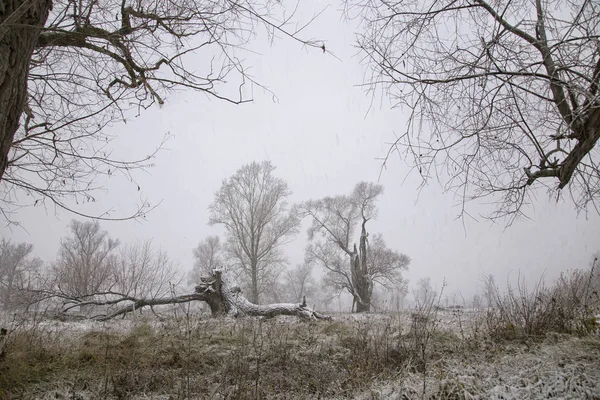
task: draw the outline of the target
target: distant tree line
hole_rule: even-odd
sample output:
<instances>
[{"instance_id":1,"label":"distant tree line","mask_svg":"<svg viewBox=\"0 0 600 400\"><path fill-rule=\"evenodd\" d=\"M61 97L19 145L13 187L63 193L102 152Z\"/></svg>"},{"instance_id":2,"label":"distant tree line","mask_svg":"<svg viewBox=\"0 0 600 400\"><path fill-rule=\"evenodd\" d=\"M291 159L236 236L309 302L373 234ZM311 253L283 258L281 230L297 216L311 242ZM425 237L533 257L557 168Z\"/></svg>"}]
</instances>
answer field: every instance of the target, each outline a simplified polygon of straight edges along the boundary
<instances>
[{"instance_id":1,"label":"distant tree line","mask_svg":"<svg viewBox=\"0 0 600 400\"><path fill-rule=\"evenodd\" d=\"M353 297L353 310L358 312L371 310L373 289L378 285L390 290L406 291L406 284L401 275L411 262L409 257L387 247L381 234L376 234L370 239L366 224L377 216L376 200L384 192L381 185L363 182L358 183L351 194L312 200L290 206L287 200L291 193L286 182L274 176L275 167L268 161L251 163L242 167L229 179L224 180L210 207L210 225L221 224L225 229L225 241L211 235L201 241L194 251L196 262L189 276L191 282L221 263L226 263L236 272L251 301L259 304L264 298L268 301L300 301L305 294L312 298L319 292L321 302L327 303L345 291ZM311 226L308 232L309 244L306 249L304 262L291 269L286 269L288 262L282 247L297 235L302 218L310 218ZM316 267L321 269L326 273L318 286L311 272ZM360 227L358 238L353 237Z\"/></svg>"},{"instance_id":2,"label":"distant tree line","mask_svg":"<svg viewBox=\"0 0 600 400\"><path fill-rule=\"evenodd\" d=\"M402 275L410 263L410 257L388 248L381 234L369 235L367 223L377 216L376 201L383 192L382 185L360 182L349 195L341 195L290 205L288 201L291 191L285 181L274 174L275 168L269 161L244 165L232 176L224 180L210 205L209 225L224 226L225 237L209 236L201 240L193 251L194 265L187 275L188 285L198 286L217 269L225 268L239 284L239 289L252 304L308 301L322 308L328 308L335 297L347 292L353 299L353 311L361 312L378 308L373 294L376 287L402 297L408 290ZM75 311L85 313L103 312L145 299L156 299L178 296L184 279L176 264L150 240L133 243L122 243L103 230L99 222L73 220L69 225L69 234L63 237L55 260L45 262L33 256L33 245L2 239L0 250L0 301L4 309L21 309L47 307L57 307L63 312ZM300 223L304 217L311 220L304 262L290 268L284 247L300 233ZM323 272L321 280L314 273L318 268Z\"/></svg>"},{"instance_id":3,"label":"distant tree line","mask_svg":"<svg viewBox=\"0 0 600 400\"><path fill-rule=\"evenodd\" d=\"M157 249L150 240L122 245L118 240L111 239L107 232L102 230L99 222L73 220L69 225L69 235L61 239L58 253L55 260L45 263L33 255L33 246L23 243L14 243L2 238L0 249L0 288L2 307L7 310L27 309L45 307L60 307L66 312L76 307L78 311L92 310L94 306L108 306L118 304L129 299L166 296L180 280L178 271L175 264L164 251Z\"/></svg>"}]
</instances>

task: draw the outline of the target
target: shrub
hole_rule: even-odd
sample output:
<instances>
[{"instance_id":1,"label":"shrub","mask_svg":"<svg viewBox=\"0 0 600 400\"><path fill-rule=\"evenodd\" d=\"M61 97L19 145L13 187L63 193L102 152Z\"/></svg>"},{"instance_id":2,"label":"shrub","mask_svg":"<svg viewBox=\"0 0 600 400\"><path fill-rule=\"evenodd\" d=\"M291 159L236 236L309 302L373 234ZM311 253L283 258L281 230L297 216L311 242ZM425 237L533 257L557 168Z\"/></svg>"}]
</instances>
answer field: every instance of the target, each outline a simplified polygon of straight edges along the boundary
<instances>
[{"instance_id":1,"label":"shrub","mask_svg":"<svg viewBox=\"0 0 600 400\"><path fill-rule=\"evenodd\" d=\"M600 309L600 301L593 268L589 271L577 270L561 274L551 287L546 287L541 279L533 291L528 290L527 286L521 278L518 282L517 289L509 285L506 294L501 294L496 285L490 285L493 291L495 306L487 311L487 317L488 329L492 337L501 338L516 338L540 335L550 332L586 335L594 332L598 329L596 315Z\"/></svg>"}]
</instances>

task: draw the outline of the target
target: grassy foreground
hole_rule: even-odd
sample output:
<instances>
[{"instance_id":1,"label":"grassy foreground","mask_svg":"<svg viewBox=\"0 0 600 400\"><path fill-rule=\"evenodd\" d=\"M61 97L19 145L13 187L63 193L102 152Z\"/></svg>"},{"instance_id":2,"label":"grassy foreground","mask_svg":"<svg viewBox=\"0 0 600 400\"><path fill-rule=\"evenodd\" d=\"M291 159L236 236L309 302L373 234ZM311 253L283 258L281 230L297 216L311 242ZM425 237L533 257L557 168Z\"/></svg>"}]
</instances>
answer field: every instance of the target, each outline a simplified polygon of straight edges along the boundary
<instances>
[{"instance_id":1,"label":"grassy foreground","mask_svg":"<svg viewBox=\"0 0 600 400\"><path fill-rule=\"evenodd\" d=\"M554 333L538 336L498 336L497 332L489 332L483 312L443 312L425 317L408 312L390 315L338 315L330 322L305 323L292 318L216 320L178 313L162 321L153 316L134 316L129 319L99 323L90 322L24 321L12 324L0 360L0 398L32 399L278 399L347 398L372 399L507 399L544 398L600 399L600 338L596 332L585 336Z\"/></svg>"}]
</instances>

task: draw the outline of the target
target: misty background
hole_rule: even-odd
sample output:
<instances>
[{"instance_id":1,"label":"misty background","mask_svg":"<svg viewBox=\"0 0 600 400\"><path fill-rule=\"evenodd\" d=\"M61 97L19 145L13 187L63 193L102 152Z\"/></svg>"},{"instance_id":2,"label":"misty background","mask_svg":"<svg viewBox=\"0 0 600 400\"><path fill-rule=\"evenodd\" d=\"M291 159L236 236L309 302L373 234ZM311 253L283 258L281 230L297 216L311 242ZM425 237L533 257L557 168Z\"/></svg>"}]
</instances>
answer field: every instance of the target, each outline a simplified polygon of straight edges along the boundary
<instances>
[{"instance_id":1,"label":"misty background","mask_svg":"<svg viewBox=\"0 0 600 400\"><path fill-rule=\"evenodd\" d=\"M156 207L143 220L101 223L102 228L124 243L152 238L154 245L167 252L183 271L189 271L193 264L192 249L208 235L224 234L220 227L208 227L208 208L223 179L230 177L243 165L253 161L270 160L277 168L274 175L285 180L293 192L290 203L349 193L358 181L380 182L386 189L378 203L379 215L370 225L369 232L383 234L388 247L411 257L412 261L405 275L411 286L421 278L430 277L437 288L446 278L448 294L460 291L466 299L476 292L484 274L493 274L501 286L508 277L522 276L532 283L543 276L549 281L565 269L589 267L593 254L600 250L600 217L596 214L577 214L570 202L551 198L542 190L538 190L536 202L525 209L528 216L507 227L507 220L489 221L482 217L495 205L490 199L467 204L469 215L459 219L461 199L434 182L421 189L421 177L395 153L382 171L382 161L395 137L405 129L406 116L379 93L367 93L362 84L366 69L355 45L356 22L345 20L337 2L301 2L297 20L307 20L322 11L318 18L303 31L306 37L323 38L326 46L335 56L304 48L296 42L276 40L268 46L266 34L260 30L243 55L250 74L273 93L249 83L242 88L255 101L240 105L228 104L191 91L172 92L163 107L155 106L137 116L130 112L126 121L109 127L115 138L110 145L116 158L143 158L159 145L165 134L168 140L153 162L156 167L134 173L135 183L119 175L99 180L106 192L94 203L72 204L77 211L100 214L110 209L109 217L126 216L134 212L136 204L146 199ZM66 235L69 221L77 217L48 205L34 207L24 194L18 199L26 206L13 215L22 227L2 225L0 236L35 245L33 254L48 262L56 257L61 237ZM303 262L308 219L298 236L284 248L290 267Z\"/></svg>"}]
</instances>

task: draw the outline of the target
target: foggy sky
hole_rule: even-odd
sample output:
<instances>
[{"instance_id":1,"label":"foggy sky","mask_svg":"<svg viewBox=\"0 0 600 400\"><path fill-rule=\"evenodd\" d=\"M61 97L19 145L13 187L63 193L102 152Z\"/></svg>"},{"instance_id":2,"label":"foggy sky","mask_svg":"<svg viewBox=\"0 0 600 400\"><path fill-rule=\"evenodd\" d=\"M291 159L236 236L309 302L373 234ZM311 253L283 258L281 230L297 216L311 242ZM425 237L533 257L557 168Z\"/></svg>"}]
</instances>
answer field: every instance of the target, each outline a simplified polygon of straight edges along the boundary
<instances>
[{"instance_id":1,"label":"foggy sky","mask_svg":"<svg viewBox=\"0 0 600 400\"><path fill-rule=\"evenodd\" d=\"M193 264L192 250L205 236L222 232L221 228L208 226L208 206L222 181L247 162L269 160L277 167L275 174L286 180L293 193L290 203L349 193L358 181L378 181L381 161L396 133L403 132L406 118L402 109L390 109L390 103L380 96L370 97L361 86L366 70L354 45L355 22L343 20L337 1L332 3L305 32L305 37L323 38L327 46L340 60L316 50L308 50L289 40L282 39L269 46L262 34L250 45L259 55L245 53L245 58L250 74L276 94L276 98L259 88L247 86L244 90L255 98L252 104L232 105L189 91L171 93L162 108L156 107L109 129L116 135L114 154L123 157L142 157L151 151L168 131L172 136L155 160L156 167L135 175L140 187L118 176L102 181L107 190L97 203L78 206L83 212L101 212L112 207L114 216L131 213L140 196L159 206L148 215L145 221L101 222L102 228L123 242L152 238L155 245L167 251L182 269L189 270ZM412 283L428 275L437 286L446 277L449 294L460 289L465 297L473 294L483 274L492 273L500 283L520 273L532 281L543 274L550 280L562 270L588 266L593 253L600 251L600 219L596 214L577 215L570 203L556 202L540 190L534 207L527 208L529 220L522 219L507 228L505 219L493 224L480 217L477 221L457 219L460 199L442 191L441 186L434 182L418 193L419 175L411 175L404 180L411 167L394 155L380 178L386 190L379 202L379 217L368 226L371 233L381 232L390 248L408 255L413 259L406 276ZM73 215L49 207L23 208L15 216L25 229L0 227L1 236L34 244L34 253L49 262L56 256L60 239ZM305 221L303 232L285 249L292 265L302 262L306 243L306 228L309 221ZM301 2L301 18L306 19L326 6L324 1ZM473 215L485 214L494 205L476 204L470 209Z\"/></svg>"}]
</instances>

